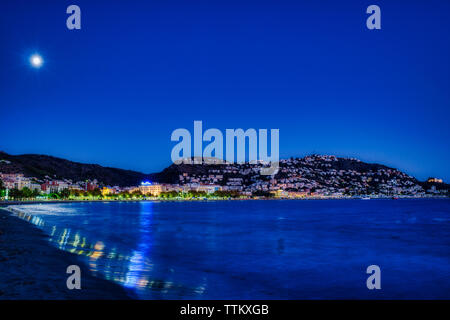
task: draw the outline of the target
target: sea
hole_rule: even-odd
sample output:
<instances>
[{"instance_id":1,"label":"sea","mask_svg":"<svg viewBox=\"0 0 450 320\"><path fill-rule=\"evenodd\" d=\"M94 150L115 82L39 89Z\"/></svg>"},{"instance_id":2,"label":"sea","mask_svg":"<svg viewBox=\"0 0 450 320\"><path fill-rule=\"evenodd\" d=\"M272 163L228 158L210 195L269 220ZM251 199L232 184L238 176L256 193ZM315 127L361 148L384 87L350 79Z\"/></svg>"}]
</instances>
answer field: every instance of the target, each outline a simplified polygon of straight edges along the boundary
<instances>
[{"instance_id":1,"label":"sea","mask_svg":"<svg viewBox=\"0 0 450 320\"><path fill-rule=\"evenodd\" d=\"M450 199L381 199L353 200L270 200L98 202L18 205L12 207L16 215L32 223L45 232L51 245L79 256L93 275L115 282L140 299L411 299L450 299ZM369 288L373 271L370 266L378 266L377 279L380 288Z\"/></svg>"}]
</instances>

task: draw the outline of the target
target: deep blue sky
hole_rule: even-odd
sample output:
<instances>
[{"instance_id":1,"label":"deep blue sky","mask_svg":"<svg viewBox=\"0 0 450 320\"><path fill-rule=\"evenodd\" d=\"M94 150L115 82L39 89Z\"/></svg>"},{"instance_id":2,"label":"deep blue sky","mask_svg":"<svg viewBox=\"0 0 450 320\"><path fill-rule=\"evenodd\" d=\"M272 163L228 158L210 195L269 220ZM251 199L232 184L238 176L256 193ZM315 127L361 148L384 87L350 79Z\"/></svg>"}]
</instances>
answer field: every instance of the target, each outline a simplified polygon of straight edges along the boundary
<instances>
[{"instance_id":1,"label":"deep blue sky","mask_svg":"<svg viewBox=\"0 0 450 320\"><path fill-rule=\"evenodd\" d=\"M0 149L12 154L37 153L53 155L77 161L151 172L158 171L170 164L170 152L175 143L170 141L171 131L180 127L193 130L193 120L202 120L205 128L280 128L280 156L285 157L319 153L358 157L365 161L381 163L396 167L421 179L436 175L450 181L450 131L448 123L450 116L450 1L252 1L66 1L44 1L16 0L0 3ZM369 4L379 4L382 14L382 30L369 31L365 25L366 9ZM80 5L82 13L82 30L70 32L66 27L66 7L71 4ZM40 70L30 68L28 58L34 52L39 52L46 61Z\"/></svg>"}]
</instances>

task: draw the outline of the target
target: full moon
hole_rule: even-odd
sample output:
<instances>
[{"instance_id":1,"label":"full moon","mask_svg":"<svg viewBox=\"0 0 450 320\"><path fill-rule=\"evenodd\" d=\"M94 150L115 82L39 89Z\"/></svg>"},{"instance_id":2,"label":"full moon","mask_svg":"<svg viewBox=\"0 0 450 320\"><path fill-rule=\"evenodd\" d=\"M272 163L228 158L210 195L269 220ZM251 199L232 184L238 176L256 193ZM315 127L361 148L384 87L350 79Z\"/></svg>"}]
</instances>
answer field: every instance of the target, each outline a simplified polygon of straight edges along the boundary
<instances>
[{"instance_id":1,"label":"full moon","mask_svg":"<svg viewBox=\"0 0 450 320\"><path fill-rule=\"evenodd\" d=\"M42 66L43 62L43 58L38 54L33 54L30 58L30 62L33 67L36 68L40 68Z\"/></svg>"}]
</instances>

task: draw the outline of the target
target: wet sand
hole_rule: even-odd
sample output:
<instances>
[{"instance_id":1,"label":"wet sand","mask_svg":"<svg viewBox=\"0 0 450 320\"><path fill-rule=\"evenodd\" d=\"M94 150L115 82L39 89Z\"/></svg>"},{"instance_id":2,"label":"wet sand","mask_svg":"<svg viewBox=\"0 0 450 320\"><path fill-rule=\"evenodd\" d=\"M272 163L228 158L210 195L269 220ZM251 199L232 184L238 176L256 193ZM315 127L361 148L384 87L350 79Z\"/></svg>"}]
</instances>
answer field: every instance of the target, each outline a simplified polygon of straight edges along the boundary
<instances>
[{"instance_id":1,"label":"wet sand","mask_svg":"<svg viewBox=\"0 0 450 320\"><path fill-rule=\"evenodd\" d=\"M86 266L79 260L77 256L60 250L52 246L47 240L47 236L40 230L31 224L11 215L11 213L0 208L0 299L24 299L28 300L43 299L53 299L57 300L64 299L90 300L95 299L128 299L133 298L134 294L126 292L124 288L109 281L92 276ZM81 290L69 290L66 286L66 280L70 275L65 273L68 265L78 265L81 270Z\"/></svg>"}]
</instances>

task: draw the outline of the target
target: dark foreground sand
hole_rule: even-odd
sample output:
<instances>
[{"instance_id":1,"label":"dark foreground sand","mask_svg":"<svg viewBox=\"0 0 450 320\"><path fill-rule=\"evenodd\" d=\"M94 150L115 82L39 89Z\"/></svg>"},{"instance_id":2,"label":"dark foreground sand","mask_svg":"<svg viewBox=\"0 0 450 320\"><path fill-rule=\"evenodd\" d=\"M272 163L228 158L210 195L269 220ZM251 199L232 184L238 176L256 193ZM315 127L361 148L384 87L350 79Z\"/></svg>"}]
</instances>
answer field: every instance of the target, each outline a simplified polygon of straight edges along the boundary
<instances>
[{"instance_id":1,"label":"dark foreground sand","mask_svg":"<svg viewBox=\"0 0 450 320\"><path fill-rule=\"evenodd\" d=\"M79 261L77 256L60 250L50 245L45 234L31 224L13 216L7 211L0 209L0 299L128 299L134 295L127 294L123 288L106 280L93 277L84 265ZM74 264L81 267L81 290L69 290L66 286L66 281L69 274L65 274L67 267Z\"/></svg>"}]
</instances>

